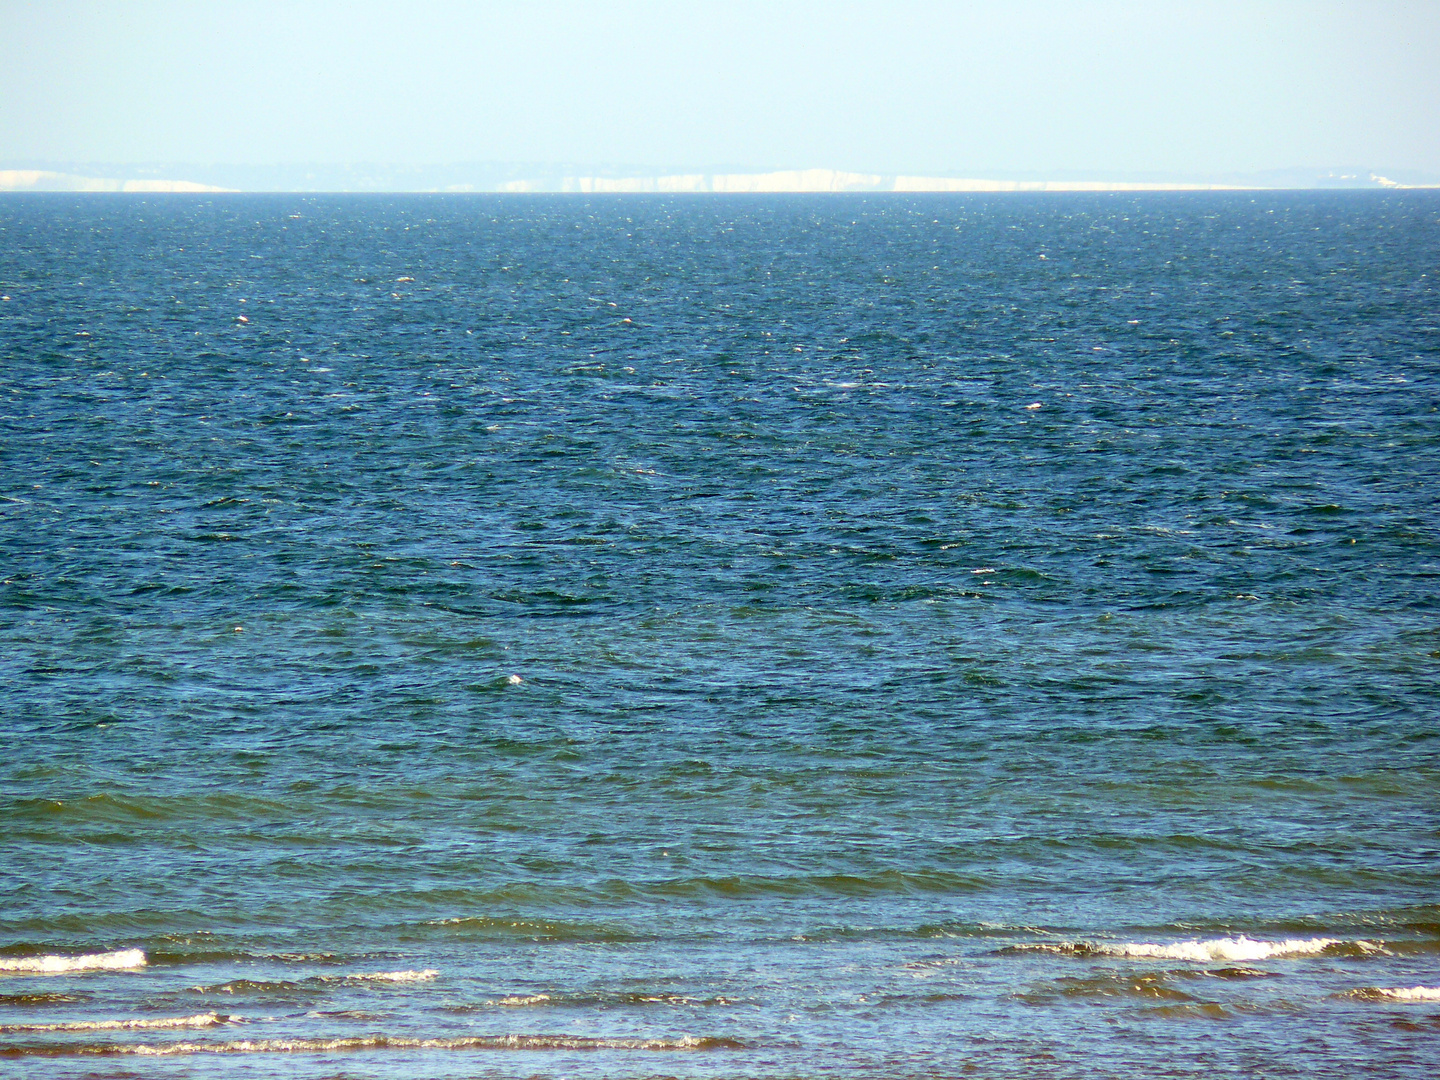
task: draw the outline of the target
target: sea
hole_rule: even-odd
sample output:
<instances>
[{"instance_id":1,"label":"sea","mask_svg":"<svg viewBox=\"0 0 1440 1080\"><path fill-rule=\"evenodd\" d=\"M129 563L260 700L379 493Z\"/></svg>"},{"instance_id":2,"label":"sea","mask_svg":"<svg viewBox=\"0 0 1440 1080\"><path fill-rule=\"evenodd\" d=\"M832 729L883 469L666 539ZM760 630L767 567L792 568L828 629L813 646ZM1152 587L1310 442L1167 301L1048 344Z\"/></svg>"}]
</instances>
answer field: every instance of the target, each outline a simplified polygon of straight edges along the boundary
<instances>
[{"instance_id":1,"label":"sea","mask_svg":"<svg viewBox=\"0 0 1440 1080\"><path fill-rule=\"evenodd\" d=\"M904 196L14 195L0 197L0 1075L9 1080L624 1078L1416 1078L1440 1076L1440 191L908 195Z\"/></svg>"}]
</instances>

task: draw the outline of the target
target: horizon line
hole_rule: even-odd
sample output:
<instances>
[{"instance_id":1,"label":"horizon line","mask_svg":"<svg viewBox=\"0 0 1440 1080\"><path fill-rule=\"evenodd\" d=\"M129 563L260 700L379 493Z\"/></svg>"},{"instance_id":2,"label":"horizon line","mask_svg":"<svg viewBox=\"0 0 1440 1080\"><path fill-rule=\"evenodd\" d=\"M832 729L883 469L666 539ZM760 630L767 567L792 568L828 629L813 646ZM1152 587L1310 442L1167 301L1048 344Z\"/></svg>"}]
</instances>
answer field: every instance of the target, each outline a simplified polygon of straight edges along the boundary
<instances>
[{"instance_id":1,"label":"horizon line","mask_svg":"<svg viewBox=\"0 0 1440 1080\"><path fill-rule=\"evenodd\" d=\"M251 194L267 193L316 194L392 193L495 194L672 194L967 193L1273 191L1331 189L1411 190L1440 188L1437 183L1403 183L1371 170L1336 175L1333 170L1306 183L1225 183L1155 180L1006 179L866 173L819 169L742 172L691 171L614 176L590 175L551 175L416 187L388 185L376 178L359 186L318 187L280 186L233 187L185 179L100 177L45 169L0 169L0 192ZM1309 170L1273 170L1271 174L1304 172ZM284 170L295 166L243 167ZM425 166L390 167L423 170ZM344 169L356 166L318 167Z\"/></svg>"}]
</instances>

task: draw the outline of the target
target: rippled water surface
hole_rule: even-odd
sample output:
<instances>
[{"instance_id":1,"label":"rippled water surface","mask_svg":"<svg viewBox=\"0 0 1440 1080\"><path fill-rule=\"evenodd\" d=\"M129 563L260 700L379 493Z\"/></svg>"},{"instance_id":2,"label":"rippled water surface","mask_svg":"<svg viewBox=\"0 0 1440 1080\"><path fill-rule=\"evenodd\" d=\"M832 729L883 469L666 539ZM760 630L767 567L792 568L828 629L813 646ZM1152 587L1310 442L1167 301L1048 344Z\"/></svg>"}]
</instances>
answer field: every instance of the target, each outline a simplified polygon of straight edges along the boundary
<instances>
[{"instance_id":1,"label":"rippled water surface","mask_svg":"<svg viewBox=\"0 0 1440 1080\"><path fill-rule=\"evenodd\" d=\"M1409 192L957 197L19 197L0 201L0 1072L5 1077L855 1077L1435 1076L1440 1061L1440 197Z\"/></svg>"}]
</instances>

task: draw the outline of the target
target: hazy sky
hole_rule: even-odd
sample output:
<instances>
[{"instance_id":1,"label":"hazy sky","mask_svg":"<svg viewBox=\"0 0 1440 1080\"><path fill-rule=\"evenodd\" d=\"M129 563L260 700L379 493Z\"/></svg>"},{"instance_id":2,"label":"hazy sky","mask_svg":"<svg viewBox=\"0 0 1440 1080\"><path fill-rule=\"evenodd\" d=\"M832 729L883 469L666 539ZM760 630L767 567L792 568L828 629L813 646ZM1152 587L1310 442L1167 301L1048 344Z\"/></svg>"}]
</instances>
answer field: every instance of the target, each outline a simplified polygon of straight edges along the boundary
<instances>
[{"instance_id":1,"label":"hazy sky","mask_svg":"<svg viewBox=\"0 0 1440 1080\"><path fill-rule=\"evenodd\" d=\"M0 161L431 164L470 161L762 168L824 167L888 173L1199 172L1355 165L1440 172L1440 2L1039 0L980 3L906 2L865 3L425 2L84 2L0 0Z\"/></svg>"}]
</instances>

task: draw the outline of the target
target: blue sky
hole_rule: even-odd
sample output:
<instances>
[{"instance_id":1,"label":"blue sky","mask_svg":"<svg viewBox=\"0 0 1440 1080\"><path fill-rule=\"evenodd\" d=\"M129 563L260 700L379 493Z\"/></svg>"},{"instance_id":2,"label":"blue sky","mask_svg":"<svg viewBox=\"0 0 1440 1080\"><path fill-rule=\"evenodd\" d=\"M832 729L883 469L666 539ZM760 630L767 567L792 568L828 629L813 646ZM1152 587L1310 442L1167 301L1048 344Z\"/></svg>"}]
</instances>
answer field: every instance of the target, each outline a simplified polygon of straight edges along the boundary
<instances>
[{"instance_id":1,"label":"blue sky","mask_svg":"<svg viewBox=\"0 0 1440 1080\"><path fill-rule=\"evenodd\" d=\"M429 164L472 161L639 165L656 168L832 168L889 173L1214 172L1347 165L1440 172L1440 2L1072 2L704 3L204 2L0 2L0 161Z\"/></svg>"}]
</instances>

